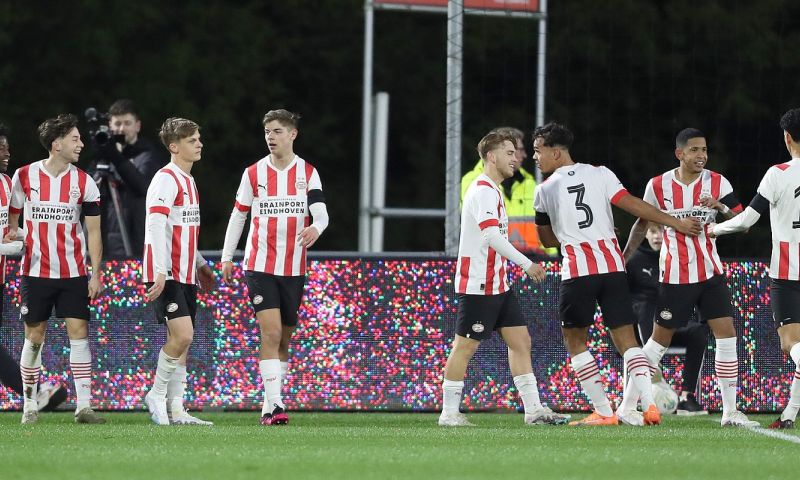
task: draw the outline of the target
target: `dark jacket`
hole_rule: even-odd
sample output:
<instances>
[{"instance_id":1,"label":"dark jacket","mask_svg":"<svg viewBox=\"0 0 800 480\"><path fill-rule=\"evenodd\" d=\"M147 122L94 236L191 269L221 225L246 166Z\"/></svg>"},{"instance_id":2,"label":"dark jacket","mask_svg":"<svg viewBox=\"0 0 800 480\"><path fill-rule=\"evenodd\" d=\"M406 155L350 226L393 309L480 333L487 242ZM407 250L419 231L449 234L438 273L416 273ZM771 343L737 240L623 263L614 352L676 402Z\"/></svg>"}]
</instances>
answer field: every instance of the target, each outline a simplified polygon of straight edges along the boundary
<instances>
[{"instance_id":1,"label":"dark jacket","mask_svg":"<svg viewBox=\"0 0 800 480\"><path fill-rule=\"evenodd\" d=\"M630 259L627 263L626 270L632 299L634 303L650 302L654 303L658 295L659 285L659 251L654 251L650 246L648 242L644 241Z\"/></svg>"},{"instance_id":2,"label":"dark jacket","mask_svg":"<svg viewBox=\"0 0 800 480\"><path fill-rule=\"evenodd\" d=\"M112 144L103 148L98 152L98 159L87 171L95 180L98 185L102 199L101 204L102 232L104 258L118 258L126 256L118 219L110 189L111 185L115 186L118 193L121 218L126 226L134 258L142 258L146 215L146 195L149 184L157 171L166 164L166 156L150 142L140 137L135 144L125 146L121 154ZM108 169L98 168L98 164L110 164Z\"/></svg>"}]
</instances>

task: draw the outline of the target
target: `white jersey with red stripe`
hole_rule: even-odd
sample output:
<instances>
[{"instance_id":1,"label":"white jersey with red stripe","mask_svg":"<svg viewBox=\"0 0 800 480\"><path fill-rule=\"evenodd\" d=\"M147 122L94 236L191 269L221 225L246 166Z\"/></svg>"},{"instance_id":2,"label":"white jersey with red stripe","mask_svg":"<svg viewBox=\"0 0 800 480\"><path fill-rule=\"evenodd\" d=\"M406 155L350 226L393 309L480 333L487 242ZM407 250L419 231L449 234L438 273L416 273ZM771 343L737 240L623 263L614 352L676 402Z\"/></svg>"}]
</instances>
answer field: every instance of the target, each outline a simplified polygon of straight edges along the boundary
<instances>
[{"instance_id":1,"label":"white jersey with red stripe","mask_svg":"<svg viewBox=\"0 0 800 480\"><path fill-rule=\"evenodd\" d=\"M758 187L757 193L770 203L770 219L772 235L772 252L770 266L770 276L776 279L800 281L800 198L800 158L794 158L789 162L773 166L767 171Z\"/></svg>"},{"instance_id":2,"label":"white jersey with red stripe","mask_svg":"<svg viewBox=\"0 0 800 480\"><path fill-rule=\"evenodd\" d=\"M292 160L284 169L277 169L272 162L272 156L268 155L246 169L242 177L236 197L235 208L243 212L250 212L250 227L242 266L246 270L281 276L300 276L306 273L306 247L299 245L297 241L299 232L311 224L308 193L315 190L322 191L320 176L313 166L296 154Z\"/></svg>"},{"instance_id":3,"label":"white jersey with red stripe","mask_svg":"<svg viewBox=\"0 0 800 480\"><path fill-rule=\"evenodd\" d=\"M24 212L25 230L25 250L21 267L22 275L50 279L79 277L87 275L86 257L87 247L80 219L83 205L91 203L99 204L100 194L96 184L85 172L72 165L58 176L53 176L45 170L43 160L22 167L15 172L12 182L12 192L9 212L17 214Z\"/></svg>"},{"instance_id":4,"label":"white jersey with red stripe","mask_svg":"<svg viewBox=\"0 0 800 480\"><path fill-rule=\"evenodd\" d=\"M611 206L628 193L615 174L606 167L576 163L557 168L551 176L537 187L534 196L534 209L538 217L547 216L554 233L560 244L563 258L561 269L562 280L584 276L624 271L624 261L614 230L614 222Z\"/></svg>"},{"instance_id":5,"label":"white jersey with red stripe","mask_svg":"<svg viewBox=\"0 0 800 480\"><path fill-rule=\"evenodd\" d=\"M645 189L644 200L668 214L678 218L695 217L704 225L715 222L717 210L700 205L700 198L709 197L715 200L732 203L731 210L737 213L743 209L735 198L730 182L720 174L709 170L703 170L699 177L689 185L680 182L675 176L676 168L651 179ZM663 241L660 253L660 281L669 284L689 284L705 281L714 276L722 274L724 270L716 248L716 239L706 235L705 229L696 237L688 236L676 231L670 227L663 227Z\"/></svg>"},{"instance_id":6,"label":"white jersey with red stripe","mask_svg":"<svg viewBox=\"0 0 800 480\"><path fill-rule=\"evenodd\" d=\"M4 238L9 229L9 211L12 188L12 183L10 177L3 173L0 176L0 234ZM0 282L5 283L6 258L5 255L0 255Z\"/></svg>"},{"instance_id":7,"label":"white jersey with red stripe","mask_svg":"<svg viewBox=\"0 0 800 480\"><path fill-rule=\"evenodd\" d=\"M460 240L455 279L456 294L493 295L504 293L509 290L507 275L507 260L498 253L483 240L482 230L491 227L498 227L504 238L508 239L508 219L503 197L497 185L486 174L481 174L468 188L464 196L462 207Z\"/></svg>"},{"instance_id":8,"label":"white jersey with red stripe","mask_svg":"<svg viewBox=\"0 0 800 480\"><path fill-rule=\"evenodd\" d=\"M200 218L199 197L194 178L183 171L175 164L171 162L157 172L149 186L146 199L147 214L164 214L167 218L166 227L166 279L186 284L196 284L197 243L200 226ZM143 282L155 282L153 238L148 230L145 235L143 265Z\"/></svg>"}]
</instances>

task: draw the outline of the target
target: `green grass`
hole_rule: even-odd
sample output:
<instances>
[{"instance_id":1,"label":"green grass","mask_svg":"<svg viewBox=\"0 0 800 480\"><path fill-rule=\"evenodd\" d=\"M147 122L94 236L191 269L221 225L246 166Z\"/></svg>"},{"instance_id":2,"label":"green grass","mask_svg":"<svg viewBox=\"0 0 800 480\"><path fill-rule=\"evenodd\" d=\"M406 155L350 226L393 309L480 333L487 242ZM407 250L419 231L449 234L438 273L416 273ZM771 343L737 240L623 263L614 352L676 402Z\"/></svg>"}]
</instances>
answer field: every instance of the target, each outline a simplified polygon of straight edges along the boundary
<instances>
[{"instance_id":1,"label":"green grass","mask_svg":"<svg viewBox=\"0 0 800 480\"><path fill-rule=\"evenodd\" d=\"M691 418L668 416L662 426L653 428L524 426L520 414L471 414L475 428L444 429L436 426L436 414L331 413L291 413L291 425L283 427L261 427L256 413L210 413L197 415L215 422L215 427L156 427L143 412L106 414L109 424L93 426L73 424L71 413L41 414L38 425L20 426L21 413L0 413L0 479L72 479L91 478L109 480L125 478L160 479L228 479L383 478L488 478L675 479L716 478L787 478L795 472L800 445L742 429L720 428L718 415ZM774 416L750 416L766 425Z\"/></svg>"}]
</instances>

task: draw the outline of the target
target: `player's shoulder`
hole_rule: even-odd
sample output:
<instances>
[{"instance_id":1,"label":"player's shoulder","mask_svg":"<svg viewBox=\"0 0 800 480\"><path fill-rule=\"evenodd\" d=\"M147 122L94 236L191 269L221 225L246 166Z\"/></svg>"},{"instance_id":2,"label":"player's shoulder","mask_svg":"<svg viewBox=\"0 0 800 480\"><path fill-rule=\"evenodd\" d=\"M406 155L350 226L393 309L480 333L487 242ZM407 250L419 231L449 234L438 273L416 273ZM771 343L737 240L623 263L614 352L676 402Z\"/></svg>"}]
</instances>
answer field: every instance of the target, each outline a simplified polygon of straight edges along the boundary
<instances>
[{"instance_id":1,"label":"player's shoulder","mask_svg":"<svg viewBox=\"0 0 800 480\"><path fill-rule=\"evenodd\" d=\"M774 174L780 174L780 172L784 172L790 170L797 171L798 162L792 161L773 165L768 169L768 172L772 172Z\"/></svg>"},{"instance_id":2,"label":"player's shoulder","mask_svg":"<svg viewBox=\"0 0 800 480\"><path fill-rule=\"evenodd\" d=\"M499 193L496 187L485 175L481 174L470 184L465 193L464 199L471 198L481 195L492 195Z\"/></svg>"}]
</instances>

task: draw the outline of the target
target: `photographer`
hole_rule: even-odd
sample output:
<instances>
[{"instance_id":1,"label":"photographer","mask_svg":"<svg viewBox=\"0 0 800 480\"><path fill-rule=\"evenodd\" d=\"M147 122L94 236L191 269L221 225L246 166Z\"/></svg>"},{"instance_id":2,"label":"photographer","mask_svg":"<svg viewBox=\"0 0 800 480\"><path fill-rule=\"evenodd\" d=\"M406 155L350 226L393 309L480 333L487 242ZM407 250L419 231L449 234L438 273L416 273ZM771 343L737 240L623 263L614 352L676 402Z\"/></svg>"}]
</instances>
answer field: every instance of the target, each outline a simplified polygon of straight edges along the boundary
<instances>
[{"instance_id":1,"label":"photographer","mask_svg":"<svg viewBox=\"0 0 800 480\"><path fill-rule=\"evenodd\" d=\"M87 171L98 185L102 198L102 234L105 256L113 258L124 257L141 258L144 241L145 217L145 200L148 186L154 175L166 162L157 148L146 139L139 137L141 123L133 102L128 99L120 99L112 104L107 115L99 114L92 108L85 113L90 126L90 133L97 152L96 161ZM108 120L108 129L103 123Z\"/></svg>"}]
</instances>

